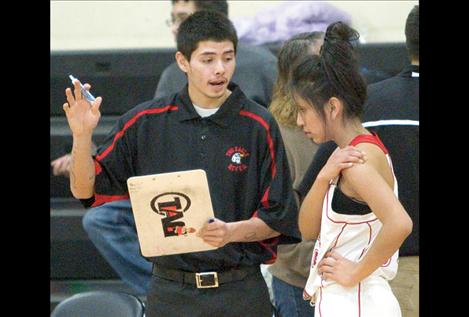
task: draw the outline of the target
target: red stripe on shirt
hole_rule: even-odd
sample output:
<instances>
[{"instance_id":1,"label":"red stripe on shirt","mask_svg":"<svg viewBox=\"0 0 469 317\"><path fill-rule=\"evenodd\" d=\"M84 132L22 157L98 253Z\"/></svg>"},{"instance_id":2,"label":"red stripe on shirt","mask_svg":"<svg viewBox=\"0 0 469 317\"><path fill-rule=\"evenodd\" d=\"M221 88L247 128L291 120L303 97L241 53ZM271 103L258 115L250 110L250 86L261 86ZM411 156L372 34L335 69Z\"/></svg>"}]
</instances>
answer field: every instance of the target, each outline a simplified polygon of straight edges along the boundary
<instances>
[{"instance_id":1,"label":"red stripe on shirt","mask_svg":"<svg viewBox=\"0 0 469 317\"><path fill-rule=\"evenodd\" d=\"M262 241L258 241L261 245L263 247L272 254L272 257L264 262L264 264L272 264L276 261L277 257L277 253L269 246L273 245L277 245L279 240L278 236L274 238L272 238ZM263 241L267 241L268 241L271 240L271 242L269 243Z\"/></svg>"},{"instance_id":2,"label":"red stripe on shirt","mask_svg":"<svg viewBox=\"0 0 469 317\"><path fill-rule=\"evenodd\" d=\"M273 264L276 260L277 256L277 252L272 249L271 246L273 246L277 245L279 241L279 237L275 237L273 238L268 239L261 241L257 241L262 247L272 254L272 257L264 262L264 264ZM259 218L258 215L258 210L256 210L251 217L254 217Z\"/></svg>"},{"instance_id":3,"label":"red stripe on shirt","mask_svg":"<svg viewBox=\"0 0 469 317\"><path fill-rule=\"evenodd\" d=\"M245 116L257 121L258 122L266 129L267 135L267 140L269 147L270 154L272 162L271 168L272 178L275 177L276 173L275 153L274 148L273 140L270 133L270 128L263 118L253 113L243 110L241 112L240 110L240 115Z\"/></svg>"},{"instance_id":4,"label":"red stripe on shirt","mask_svg":"<svg viewBox=\"0 0 469 317\"><path fill-rule=\"evenodd\" d=\"M168 105L168 106L162 108L150 109L142 111L138 113L128 121L125 124L122 130L119 131L115 136L112 144L96 157L96 160L100 161L101 160L107 156L113 149L118 139L122 137L127 129L133 125L136 121L139 118L144 115L151 114L157 114L168 111L178 110L177 106Z\"/></svg>"},{"instance_id":5,"label":"red stripe on shirt","mask_svg":"<svg viewBox=\"0 0 469 317\"><path fill-rule=\"evenodd\" d=\"M102 169L102 168L99 162L98 161L94 160L95 170L95 175L97 175L101 173Z\"/></svg>"},{"instance_id":6,"label":"red stripe on shirt","mask_svg":"<svg viewBox=\"0 0 469 317\"><path fill-rule=\"evenodd\" d=\"M274 145L273 140L270 132L270 128L266 121L260 116L250 112L242 110L239 114L250 118L258 122L265 128L267 136L267 142L269 147L269 151L272 163L271 164L271 173L273 179L276 174L276 167ZM269 264L274 263L277 257L277 253L269 246L276 245L279 240L277 236L276 238L269 239L262 241L258 241L261 245L263 247L272 254L272 257L264 263ZM266 208L270 207L268 202L268 198L270 190L270 186L268 186L262 197L261 202L262 206ZM253 215L253 217L258 217L258 212L256 211ZM271 240L271 243L265 242L263 241L268 241Z\"/></svg>"},{"instance_id":7,"label":"red stripe on shirt","mask_svg":"<svg viewBox=\"0 0 469 317\"><path fill-rule=\"evenodd\" d=\"M127 200L129 199L129 195L128 194L124 195L105 195L95 194L95 200L91 207L95 207L103 204L108 202L120 200Z\"/></svg>"},{"instance_id":8,"label":"red stripe on shirt","mask_svg":"<svg viewBox=\"0 0 469 317\"><path fill-rule=\"evenodd\" d=\"M270 207L268 200L268 196L270 191L270 185L266 190L261 200L261 203L263 207L268 208Z\"/></svg>"},{"instance_id":9,"label":"red stripe on shirt","mask_svg":"<svg viewBox=\"0 0 469 317\"><path fill-rule=\"evenodd\" d=\"M271 158L272 163L271 166L271 170L272 178L274 178L276 174L275 152L274 149L273 140L270 133L270 128L264 119L257 115L247 111L244 110L240 111L240 115L248 117L260 123L265 129L267 133L267 140L269 147L269 151ZM268 208L270 207L268 200L270 190L270 186L268 186L261 199L261 203L263 207ZM256 213L252 216L257 216L257 210ZM276 254L274 256L276 259Z\"/></svg>"}]
</instances>

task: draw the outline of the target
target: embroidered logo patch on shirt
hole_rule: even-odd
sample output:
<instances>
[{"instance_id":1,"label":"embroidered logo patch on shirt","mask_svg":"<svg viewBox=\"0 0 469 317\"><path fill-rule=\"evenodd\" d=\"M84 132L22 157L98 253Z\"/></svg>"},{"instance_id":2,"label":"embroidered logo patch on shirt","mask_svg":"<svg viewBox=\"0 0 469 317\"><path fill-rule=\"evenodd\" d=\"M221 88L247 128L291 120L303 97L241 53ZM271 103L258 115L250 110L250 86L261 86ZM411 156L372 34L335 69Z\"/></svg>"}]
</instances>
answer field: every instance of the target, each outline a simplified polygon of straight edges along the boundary
<instances>
[{"instance_id":1,"label":"embroidered logo patch on shirt","mask_svg":"<svg viewBox=\"0 0 469 317\"><path fill-rule=\"evenodd\" d=\"M240 146L233 146L235 147L231 147L226 151L225 155L230 158L230 161L227 167L229 171L234 172L242 172L247 169L247 165L244 163L247 162L247 157L250 155L249 152L242 147Z\"/></svg>"}]
</instances>

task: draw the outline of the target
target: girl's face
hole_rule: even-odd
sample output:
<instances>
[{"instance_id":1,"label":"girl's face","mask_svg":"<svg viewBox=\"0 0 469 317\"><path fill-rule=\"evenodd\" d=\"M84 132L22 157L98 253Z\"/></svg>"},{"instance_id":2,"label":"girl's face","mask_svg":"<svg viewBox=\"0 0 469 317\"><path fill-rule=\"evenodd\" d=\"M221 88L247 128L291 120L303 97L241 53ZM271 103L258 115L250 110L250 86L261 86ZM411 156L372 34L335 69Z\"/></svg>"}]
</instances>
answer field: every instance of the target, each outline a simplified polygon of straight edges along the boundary
<instances>
[{"instance_id":1,"label":"girl's face","mask_svg":"<svg viewBox=\"0 0 469 317\"><path fill-rule=\"evenodd\" d=\"M313 106L305 100L297 95L296 94L294 99L296 103L298 111L297 118L297 125L302 129L306 136L318 144L328 141L326 138L326 132L325 123L323 119Z\"/></svg>"}]
</instances>

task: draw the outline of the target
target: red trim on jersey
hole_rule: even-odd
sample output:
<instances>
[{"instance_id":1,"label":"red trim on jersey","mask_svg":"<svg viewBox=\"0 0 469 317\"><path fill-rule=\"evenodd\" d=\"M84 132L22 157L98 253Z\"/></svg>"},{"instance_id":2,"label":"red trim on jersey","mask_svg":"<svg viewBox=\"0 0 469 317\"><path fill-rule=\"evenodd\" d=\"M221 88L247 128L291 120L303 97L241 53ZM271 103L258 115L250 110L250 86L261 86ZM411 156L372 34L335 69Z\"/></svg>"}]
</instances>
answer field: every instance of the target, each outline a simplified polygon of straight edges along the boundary
<instances>
[{"instance_id":1,"label":"red trim on jersey","mask_svg":"<svg viewBox=\"0 0 469 317\"><path fill-rule=\"evenodd\" d=\"M361 315L361 300L360 302L361 295L361 284L359 281L358 288L358 317L362 316Z\"/></svg>"},{"instance_id":2,"label":"red trim on jersey","mask_svg":"<svg viewBox=\"0 0 469 317\"><path fill-rule=\"evenodd\" d=\"M372 228L370 224L368 222L367 224L369 228L369 240L367 244L363 249L359 257L359 259L362 257L364 253L367 249L370 244L372 235Z\"/></svg>"},{"instance_id":3,"label":"red trim on jersey","mask_svg":"<svg viewBox=\"0 0 469 317\"><path fill-rule=\"evenodd\" d=\"M105 195L95 194L95 200L91 207L95 207L103 204L108 202L120 200L127 200L129 199L129 195L128 194L124 195Z\"/></svg>"},{"instance_id":4,"label":"red trim on jersey","mask_svg":"<svg viewBox=\"0 0 469 317\"><path fill-rule=\"evenodd\" d=\"M322 317L321 306L323 296L322 291L322 287L323 286L319 287L320 293L320 299L318 304L319 306L318 308L320 317Z\"/></svg>"},{"instance_id":5,"label":"red trim on jersey","mask_svg":"<svg viewBox=\"0 0 469 317\"><path fill-rule=\"evenodd\" d=\"M345 228L347 225L347 223L345 223L342 228L341 230L335 239L335 243L334 244L331 248L337 247L336 246L337 244L340 236L343 232Z\"/></svg>"},{"instance_id":6,"label":"red trim on jersey","mask_svg":"<svg viewBox=\"0 0 469 317\"><path fill-rule=\"evenodd\" d=\"M122 137L127 129L133 125L136 121L139 118L144 115L151 114L157 114L168 111L178 110L178 106L169 105L167 106L162 108L150 109L145 110L138 113L133 117L125 123L123 129L116 133L113 142L107 149L103 151L100 155L96 156L96 160L100 161L101 160L107 156L113 149L118 139Z\"/></svg>"},{"instance_id":7,"label":"red trim on jersey","mask_svg":"<svg viewBox=\"0 0 469 317\"><path fill-rule=\"evenodd\" d=\"M371 143L376 145L381 148L382 151L386 154L388 154L388 151L376 133L372 132L372 135L358 135L348 144L354 146L360 143Z\"/></svg>"},{"instance_id":8,"label":"red trim on jersey","mask_svg":"<svg viewBox=\"0 0 469 317\"><path fill-rule=\"evenodd\" d=\"M243 110L238 113L243 116L245 116L257 121L258 122L266 129L267 135L267 140L269 147L270 154L272 162L271 169L272 174L272 178L274 178L276 174L276 170L275 155L273 140L270 133L270 128L263 118L253 113Z\"/></svg>"},{"instance_id":9,"label":"red trim on jersey","mask_svg":"<svg viewBox=\"0 0 469 317\"><path fill-rule=\"evenodd\" d=\"M381 267L385 267L389 266L391 262L392 256L382 265L381 266Z\"/></svg>"}]
</instances>

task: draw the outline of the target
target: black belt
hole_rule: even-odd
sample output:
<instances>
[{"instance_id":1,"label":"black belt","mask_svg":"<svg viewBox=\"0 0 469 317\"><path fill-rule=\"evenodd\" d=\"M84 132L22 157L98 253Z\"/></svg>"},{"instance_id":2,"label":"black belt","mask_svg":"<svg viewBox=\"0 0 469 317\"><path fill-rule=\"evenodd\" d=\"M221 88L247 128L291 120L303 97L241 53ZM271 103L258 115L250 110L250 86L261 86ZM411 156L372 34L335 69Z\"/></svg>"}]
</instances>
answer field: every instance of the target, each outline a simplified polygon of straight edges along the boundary
<instances>
[{"instance_id":1,"label":"black belt","mask_svg":"<svg viewBox=\"0 0 469 317\"><path fill-rule=\"evenodd\" d=\"M236 269L233 269L221 272L204 272L196 273L165 268L157 265L153 265L153 274L160 277L167 279L197 286L197 288L210 288L217 287L221 284L236 281L243 280L247 276L260 271L260 267L244 267Z\"/></svg>"}]
</instances>

